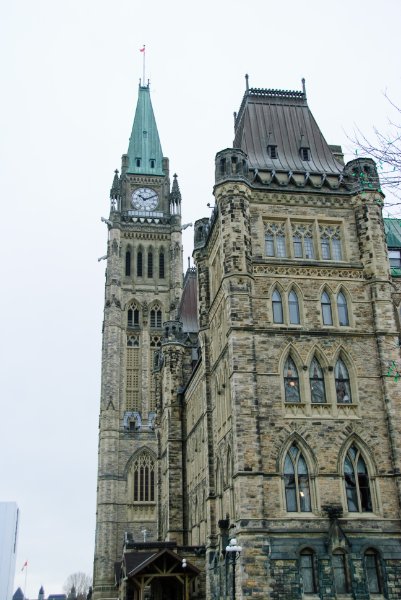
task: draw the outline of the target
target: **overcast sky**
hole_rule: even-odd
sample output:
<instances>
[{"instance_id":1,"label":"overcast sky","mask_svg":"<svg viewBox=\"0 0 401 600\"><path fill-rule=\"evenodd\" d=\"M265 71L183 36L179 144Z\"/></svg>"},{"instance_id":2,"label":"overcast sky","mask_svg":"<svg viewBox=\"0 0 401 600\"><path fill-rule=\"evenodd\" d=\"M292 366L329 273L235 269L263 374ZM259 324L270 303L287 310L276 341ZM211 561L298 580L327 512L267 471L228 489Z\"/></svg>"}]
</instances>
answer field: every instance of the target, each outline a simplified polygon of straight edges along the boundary
<instances>
[{"instance_id":1,"label":"overcast sky","mask_svg":"<svg viewBox=\"0 0 401 600\"><path fill-rule=\"evenodd\" d=\"M27 596L35 599L42 583L47 594L60 592L68 575L77 571L92 572L95 521L98 415L105 262L96 261L106 252L106 229L99 217L108 216L109 194L114 168L120 168L120 155L127 151L142 69L141 46L146 43L146 76L151 82L151 95L164 155L170 158L171 173L178 172L183 201L183 222L209 216L208 201L213 205L214 153L233 144L233 112L238 110L245 88L244 74L249 72L250 86L301 90L301 78L305 76L309 105L328 143L350 147L347 137L356 126L369 135L373 126L384 128L390 113L384 92L401 105L400 46L401 1L341 0L334 2L286 0L220 0L196 2L173 0L3 0L0 20L1 104L0 168L3 221L1 240L1 335L0 500L18 502L21 512L15 587L24 587L24 577L20 570L25 560L29 561ZM193 230L185 231L185 256L191 255Z\"/></svg>"}]
</instances>

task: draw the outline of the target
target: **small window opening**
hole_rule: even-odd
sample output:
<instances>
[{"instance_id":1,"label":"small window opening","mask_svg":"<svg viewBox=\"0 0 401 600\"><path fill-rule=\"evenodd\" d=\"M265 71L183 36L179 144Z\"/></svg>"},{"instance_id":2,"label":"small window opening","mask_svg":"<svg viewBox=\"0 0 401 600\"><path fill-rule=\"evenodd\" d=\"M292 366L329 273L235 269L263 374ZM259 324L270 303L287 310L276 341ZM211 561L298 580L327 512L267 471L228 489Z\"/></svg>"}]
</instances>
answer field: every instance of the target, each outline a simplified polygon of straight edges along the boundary
<instances>
[{"instance_id":1,"label":"small window opening","mask_svg":"<svg viewBox=\"0 0 401 600\"><path fill-rule=\"evenodd\" d=\"M302 160L305 161L309 161L310 159L310 149L306 147L301 147L300 151Z\"/></svg>"},{"instance_id":2,"label":"small window opening","mask_svg":"<svg viewBox=\"0 0 401 600\"><path fill-rule=\"evenodd\" d=\"M226 160L227 159L223 158L221 159L220 160L220 171L221 175L223 175L225 174L226 164Z\"/></svg>"},{"instance_id":3,"label":"small window opening","mask_svg":"<svg viewBox=\"0 0 401 600\"><path fill-rule=\"evenodd\" d=\"M275 145L268 145L267 148L268 156L272 159L277 159L278 156L277 151L277 146Z\"/></svg>"},{"instance_id":4,"label":"small window opening","mask_svg":"<svg viewBox=\"0 0 401 600\"><path fill-rule=\"evenodd\" d=\"M152 169L155 168L155 159L150 159L150 166Z\"/></svg>"},{"instance_id":5,"label":"small window opening","mask_svg":"<svg viewBox=\"0 0 401 600\"><path fill-rule=\"evenodd\" d=\"M143 267L142 252L140 251L138 251L137 256L137 275L138 277L142 277L143 273Z\"/></svg>"},{"instance_id":6,"label":"small window opening","mask_svg":"<svg viewBox=\"0 0 401 600\"><path fill-rule=\"evenodd\" d=\"M140 158L136 158L135 163L136 161L136 167L140 167L141 165L141 160Z\"/></svg>"}]
</instances>

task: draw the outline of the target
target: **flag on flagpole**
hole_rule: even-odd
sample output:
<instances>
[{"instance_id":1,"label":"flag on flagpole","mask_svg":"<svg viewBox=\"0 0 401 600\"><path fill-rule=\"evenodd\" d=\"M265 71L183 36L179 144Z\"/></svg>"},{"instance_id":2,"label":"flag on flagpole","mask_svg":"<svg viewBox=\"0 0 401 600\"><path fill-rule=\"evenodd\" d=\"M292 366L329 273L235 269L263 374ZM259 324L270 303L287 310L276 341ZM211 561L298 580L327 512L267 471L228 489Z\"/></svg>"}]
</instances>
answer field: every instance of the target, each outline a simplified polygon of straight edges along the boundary
<instances>
[{"instance_id":1,"label":"flag on flagpole","mask_svg":"<svg viewBox=\"0 0 401 600\"><path fill-rule=\"evenodd\" d=\"M144 44L142 48L140 48L140 52L144 53L145 51L145 46Z\"/></svg>"},{"instance_id":2,"label":"flag on flagpole","mask_svg":"<svg viewBox=\"0 0 401 600\"><path fill-rule=\"evenodd\" d=\"M25 561L22 567L21 572L26 568L28 567L28 561Z\"/></svg>"}]
</instances>

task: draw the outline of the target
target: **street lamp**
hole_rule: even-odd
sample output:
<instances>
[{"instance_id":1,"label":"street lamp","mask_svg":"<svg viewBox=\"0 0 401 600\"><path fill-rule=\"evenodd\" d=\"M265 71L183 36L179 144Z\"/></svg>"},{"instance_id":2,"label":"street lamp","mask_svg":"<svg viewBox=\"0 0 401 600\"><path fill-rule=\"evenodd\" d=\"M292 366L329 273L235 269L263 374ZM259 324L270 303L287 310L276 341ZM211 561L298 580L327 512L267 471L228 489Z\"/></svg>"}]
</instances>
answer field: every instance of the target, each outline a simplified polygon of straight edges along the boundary
<instances>
[{"instance_id":1,"label":"street lamp","mask_svg":"<svg viewBox=\"0 0 401 600\"><path fill-rule=\"evenodd\" d=\"M228 560L231 560L233 566L232 587L232 600L235 600L236 593L236 589L235 584L236 584L235 573L236 562L240 555L242 551L242 547L237 544L236 538L232 538L230 541L228 546L226 546L226 555L228 558Z\"/></svg>"}]
</instances>

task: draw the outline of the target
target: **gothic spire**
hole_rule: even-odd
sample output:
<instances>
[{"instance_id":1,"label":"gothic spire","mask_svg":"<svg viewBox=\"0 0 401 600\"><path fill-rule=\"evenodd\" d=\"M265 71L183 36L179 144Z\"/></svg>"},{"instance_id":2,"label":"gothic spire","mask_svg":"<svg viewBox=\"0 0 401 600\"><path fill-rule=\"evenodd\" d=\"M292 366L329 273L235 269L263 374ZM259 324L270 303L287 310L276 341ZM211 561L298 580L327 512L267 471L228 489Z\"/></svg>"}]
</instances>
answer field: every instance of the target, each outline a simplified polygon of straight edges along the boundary
<instances>
[{"instance_id":1,"label":"gothic spire","mask_svg":"<svg viewBox=\"0 0 401 600\"><path fill-rule=\"evenodd\" d=\"M149 85L145 86L140 85L136 110L128 150L128 173L163 175L163 155L158 132L151 101Z\"/></svg>"}]
</instances>

